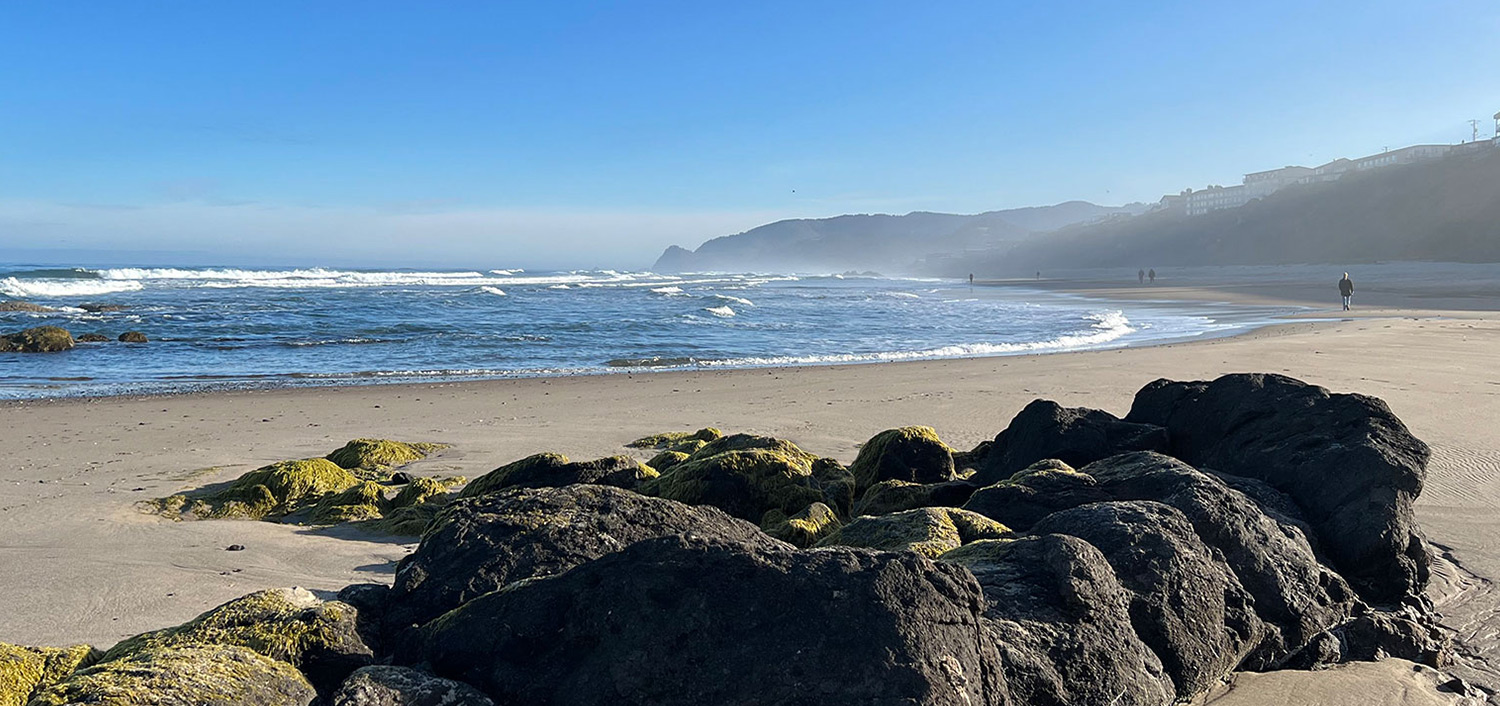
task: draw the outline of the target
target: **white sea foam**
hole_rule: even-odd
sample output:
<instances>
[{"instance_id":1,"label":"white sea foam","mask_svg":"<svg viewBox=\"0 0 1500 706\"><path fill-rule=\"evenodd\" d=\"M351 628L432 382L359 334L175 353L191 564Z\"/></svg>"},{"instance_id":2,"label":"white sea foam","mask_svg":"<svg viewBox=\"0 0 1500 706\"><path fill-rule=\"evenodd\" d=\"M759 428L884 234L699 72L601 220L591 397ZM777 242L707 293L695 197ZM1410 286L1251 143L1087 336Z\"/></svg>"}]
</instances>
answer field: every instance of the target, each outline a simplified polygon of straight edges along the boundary
<instances>
[{"instance_id":1,"label":"white sea foam","mask_svg":"<svg viewBox=\"0 0 1500 706\"><path fill-rule=\"evenodd\" d=\"M920 295L908 292L884 292L883 295L890 297L897 298L920 299Z\"/></svg>"},{"instance_id":2,"label":"white sea foam","mask_svg":"<svg viewBox=\"0 0 1500 706\"><path fill-rule=\"evenodd\" d=\"M142 283L131 281L118 282L92 279L20 279L13 277L0 278L0 292L11 297L53 297L90 296L139 290L143 288Z\"/></svg>"},{"instance_id":3,"label":"white sea foam","mask_svg":"<svg viewBox=\"0 0 1500 706\"><path fill-rule=\"evenodd\" d=\"M712 295L716 298L731 302L737 303L749 307L754 307L755 305L751 300L744 298L735 296L719 294Z\"/></svg>"},{"instance_id":4,"label":"white sea foam","mask_svg":"<svg viewBox=\"0 0 1500 706\"><path fill-rule=\"evenodd\" d=\"M520 268L514 268L512 269L502 269L490 270L490 273L502 276L511 276L525 272L525 270Z\"/></svg>"},{"instance_id":5,"label":"white sea foam","mask_svg":"<svg viewBox=\"0 0 1500 706\"><path fill-rule=\"evenodd\" d=\"M556 284L548 287L548 289L561 290L566 290L572 288L567 284Z\"/></svg>"},{"instance_id":6,"label":"white sea foam","mask_svg":"<svg viewBox=\"0 0 1500 706\"><path fill-rule=\"evenodd\" d=\"M507 296L506 292L497 287L489 286L482 286L480 291L499 296Z\"/></svg>"},{"instance_id":7,"label":"white sea foam","mask_svg":"<svg viewBox=\"0 0 1500 706\"><path fill-rule=\"evenodd\" d=\"M679 287L675 286L669 286L665 287L658 287L650 289L650 292L667 295L680 295L684 294L683 290Z\"/></svg>"},{"instance_id":8,"label":"white sea foam","mask_svg":"<svg viewBox=\"0 0 1500 706\"><path fill-rule=\"evenodd\" d=\"M736 312L729 306L720 306L718 307L708 307L703 310L721 318L727 318L736 316Z\"/></svg>"}]
</instances>

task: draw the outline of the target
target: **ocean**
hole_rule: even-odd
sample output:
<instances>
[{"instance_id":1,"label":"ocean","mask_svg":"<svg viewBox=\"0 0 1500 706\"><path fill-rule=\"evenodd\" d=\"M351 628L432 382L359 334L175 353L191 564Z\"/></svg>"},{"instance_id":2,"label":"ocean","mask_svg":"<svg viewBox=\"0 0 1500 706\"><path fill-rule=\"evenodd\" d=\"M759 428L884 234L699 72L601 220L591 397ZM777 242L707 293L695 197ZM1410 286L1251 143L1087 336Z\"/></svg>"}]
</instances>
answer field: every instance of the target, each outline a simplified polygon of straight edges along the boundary
<instances>
[{"instance_id":1,"label":"ocean","mask_svg":"<svg viewBox=\"0 0 1500 706\"><path fill-rule=\"evenodd\" d=\"M751 274L663 275L612 270L541 272L507 269L417 272L326 269L140 268L47 268L0 265L0 296L56 307L54 312L0 312L0 333L49 324L80 334L100 332L112 340L56 354L0 353L0 398L169 393L207 389L357 384L915 360L1106 348L1219 335L1253 324L1257 316L1221 307L1109 302L1008 287L972 286L960 281L848 275L802 276ZM127 329L144 332L150 344L122 344L113 340Z\"/></svg>"}]
</instances>

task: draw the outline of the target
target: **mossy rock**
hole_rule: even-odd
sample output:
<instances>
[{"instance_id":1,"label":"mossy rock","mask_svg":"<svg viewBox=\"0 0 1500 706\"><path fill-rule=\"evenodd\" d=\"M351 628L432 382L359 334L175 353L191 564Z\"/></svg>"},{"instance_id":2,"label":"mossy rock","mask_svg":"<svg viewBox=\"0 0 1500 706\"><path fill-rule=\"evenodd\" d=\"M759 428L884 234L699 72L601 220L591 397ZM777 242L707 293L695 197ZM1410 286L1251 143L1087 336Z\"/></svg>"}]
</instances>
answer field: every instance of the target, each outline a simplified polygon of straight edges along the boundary
<instances>
[{"instance_id":1,"label":"mossy rock","mask_svg":"<svg viewBox=\"0 0 1500 706\"><path fill-rule=\"evenodd\" d=\"M54 326L40 326L5 335L0 335L0 352L58 352L72 349L75 344L73 337L66 329Z\"/></svg>"},{"instance_id":2,"label":"mossy rock","mask_svg":"<svg viewBox=\"0 0 1500 706\"><path fill-rule=\"evenodd\" d=\"M393 508L382 517L357 523L355 526L362 530L373 533L386 535L422 537L447 504L433 503L429 502L410 506Z\"/></svg>"},{"instance_id":3,"label":"mossy rock","mask_svg":"<svg viewBox=\"0 0 1500 706\"><path fill-rule=\"evenodd\" d=\"M23 312L40 313L55 312L57 309L50 307L20 300L6 300L0 302L0 312Z\"/></svg>"},{"instance_id":4,"label":"mossy rock","mask_svg":"<svg viewBox=\"0 0 1500 706\"><path fill-rule=\"evenodd\" d=\"M853 515L883 515L923 507L957 507L963 505L975 491L974 486L962 480L931 484L921 484L892 479L879 482L867 489L853 508Z\"/></svg>"},{"instance_id":5,"label":"mossy rock","mask_svg":"<svg viewBox=\"0 0 1500 706\"><path fill-rule=\"evenodd\" d=\"M145 503L147 509L174 519L211 519L220 518L263 519L288 515L314 503L328 495L341 492L362 482L349 471L325 459L315 458L280 462L246 473L225 488L215 492L199 492L173 496Z\"/></svg>"},{"instance_id":6,"label":"mossy rock","mask_svg":"<svg viewBox=\"0 0 1500 706\"><path fill-rule=\"evenodd\" d=\"M834 458L820 458L812 463L812 472L823 493L823 502L829 506L841 517L850 517L852 512L857 483L852 473Z\"/></svg>"},{"instance_id":7,"label":"mossy rock","mask_svg":"<svg viewBox=\"0 0 1500 706\"><path fill-rule=\"evenodd\" d=\"M1067 464L1057 459L1045 459L1032 464L1010 476L1007 480L1001 482L1022 483L1039 488L1051 483L1065 483L1070 485L1076 481L1082 481L1093 485L1093 478L1089 474L1076 470Z\"/></svg>"},{"instance_id":8,"label":"mossy rock","mask_svg":"<svg viewBox=\"0 0 1500 706\"><path fill-rule=\"evenodd\" d=\"M646 464L659 472L665 472L665 471L689 458L690 454L683 452L671 450L667 450L659 453L651 458Z\"/></svg>"},{"instance_id":9,"label":"mossy rock","mask_svg":"<svg viewBox=\"0 0 1500 706\"><path fill-rule=\"evenodd\" d=\"M324 497L314 506L307 520L313 524L327 525L381 518L390 505L385 495L385 486L371 481L362 481L340 492Z\"/></svg>"},{"instance_id":10,"label":"mossy rock","mask_svg":"<svg viewBox=\"0 0 1500 706\"><path fill-rule=\"evenodd\" d=\"M372 660L373 652L361 639L356 628L357 610L339 601L320 601L311 592L300 588L280 588L255 592L221 605L180 626L142 634L120 642L104 655L102 662L124 659L141 652L155 649L212 645L231 645L247 648L266 657L284 662L299 668L316 683L331 687L350 672Z\"/></svg>"},{"instance_id":11,"label":"mossy rock","mask_svg":"<svg viewBox=\"0 0 1500 706\"><path fill-rule=\"evenodd\" d=\"M558 469L569 463L569 459L563 454L546 452L532 455L499 467L475 479L462 489L458 496L462 498L475 497L507 487L507 478L513 474L522 475L535 475Z\"/></svg>"},{"instance_id":12,"label":"mossy rock","mask_svg":"<svg viewBox=\"0 0 1500 706\"><path fill-rule=\"evenodd\" d=\"M867 488L881 481L893 479L925 484L949 481L955 478L952 450L939 439L934 429L923 426L909 426L883 431L865 443L850 468L860 489Z\"/></svg>"},{"instance_id":13,"label":"mossy rock","mask_svg":"<svg viewBox=\"0 0 1500 706\"><path fill-rule=\"evenodd\" d=\"M98 333L86 333L76 337L76 342L83 343L98 343L109 342L111 339L106 335Z\"/></svg>"},{"instance_id":14,"label":"mossy rock","mask_svg":"<svg viewBox=\"0 0 1500 706\"><path fill-rule=\"evenodd\" d=\"M327 459L346 469L372 471L401 466L414 462L445 446L440 444L422 443L409 443L384 439L359 438L350 441L340 448L327 455Z\"/></svg>"},{"instance_id":15,"label":"mossy rock","mask_svg":"<svg viewBox=\"0 0 1500 706\"><path fill-rule=\"evenodd\" d=\"M709 442L690 454L689 461L695 461L732 451L762 450L769 451L800 460L800 462L810 465L818 458L814 455L804 451L791 441L773 437L749 434L738 433L719 438Z\"/></svg>"},{"instance_id":16,"label":"mossy rock","mask_svg":"<svg viewBox=\"0 0 1500 706\"><path fill-rule=\"evenodd\" d=\"M29 647L0 643L0 706L25 706L35 692L59 682L68 677L78 669L94 662L100 657L100 653L92 647L85 645L63 648Z\"/></svg>"},{"instance_id":17,"label":"mossy rock","mask_svg":"<svg viewBox=\"0 0 1500 706\"><path fill-rule=\"evenodd\" d=\"M148 343L149 339L145 334L139 331L128 331L119 335L117 341L124 343Z\"/></svg>"},{"instance_id":18,"label":"mossy rock","mask_svg":"<svg viewBox=\"0 0 1500 706\"><path fill-rule=\"evenodd\" d=\"M657 471L628 456L613 456L586 462L571 462L565 455L543 452L500 467L474 480L461 492L460 497L473 497L511 487L558 487L580 483L610 486L633 490L644 481L657 477Z\"/></svg>"},{"instance_id":19,"label":"mossy rock","mask_svg":"<svg viewBox=\"0 0 1500 706\"><path fill-rule=\"evenodd\" d=\"M813 546L819 540L840 527L840 522L834 510L822 502L817 502L810 505L802 511L789 517L779 510L771 510L761 519L761 529L771 536L802 548Z\"/></svg>"},{"instance_id":20,"label":"mossy rock","mask_svg":"<svg viewBox=\"0 0 1500 706\"><path fill-rule=\"evenodd\" d=\"M729 451L702 458L691 459L674 466L666 473L641 485L638 491L644 494L696 505L713 505L734 516L754 522L759 521L769 509L792 514L823 498L822 490L812 475L810 458L763 448L753 448L748 450Z\"/></svg>"},{"instance_id":21,"label":"mossy rock","mask_svg":"<svg viewBox=\"0 0 1500 706\"><path fill-rule=\"evenodd\" d=\"M934 558L970 542L982 539L1000 539L1009 537L1012 533L1005 526L976 513L954 508L920 508L881 516L861 516L821 540L816 546L851 546L896 551L903 550L916 552Z\"/></svg>"},{"instance_id":22,"label":"mossy rock","mask_svg":"<svg viewBox=\"0 0 1500 706\"><path fill-rule=\"evenodd\" d=\"M313 687L298 670L285 662L269 658L243 647L228 645L192 645L146 649L117 660L103 662L77 672L65 681L38 691L29 706L72 706L86 704L93 706L309 706L317 696Z\"/></svg>"},{"instance_id":23,"label":"mossy rock","mask_svg":"<svg viewBox=\"0 0 1500 706\"><path fill-rule=\"evenodd\" d=\"M692 441L711 442L723 436L722 432L716 428L708 427L695 431L667 432L646 436L631 442L625 446L632 448L644 448L666 449L685 442Z\"/></svg>"},{"instance_id":24,"label":"mossy rock","mask_svg":"<svg viewBox=\"0 0 1500 706\"><path fill-rule=\"evenodd\" d=\"M1057 511L1112 499L1108 494L1099 489L1096 479L1087 473L1075 470L1061 461L1049 459L1037 462L1013 474L1008 478L979 489L963 504L964 508L992 518L1022 532L1028 531L1036 522Z\"/></svg>"},{"instance_id":25,"label":"mossy rock","mask_svg":"<svg viewBox=\"0 0 1500 706\"><path fill-rule=\"evenodd\" d=\"M434 478L422 476L416 476L389 502L389 508L411 507L431 502L444 503L448 501L448 494L452 488L463 484L466 479L461 476Z\"/></svg>"},{"instance_id":26,"label":"mossy rock","mask_svg":"<svg viewBox=\"0 0 1500 706\"><path fill-rule=\"evenodd\" d=\"M1003 563L1011 550L1010 545L1017 541L1012 538L1001 538L999 539L982 539L974 541L948 551L938 556L938 560L970 567L991 563Z\"/></svg>"},{"instance_id":27,"label":"mossy rock","mask_svg":"<svg viewBox=\"0 0 1500 706\"><path fill-rule=\"evenodd\" d=\"M969 451L952 451L952 457L956 473L962 477L973 474L983 463L988 454L993 443L993 440L984 440Z\"/></svg>"}]
</instances>

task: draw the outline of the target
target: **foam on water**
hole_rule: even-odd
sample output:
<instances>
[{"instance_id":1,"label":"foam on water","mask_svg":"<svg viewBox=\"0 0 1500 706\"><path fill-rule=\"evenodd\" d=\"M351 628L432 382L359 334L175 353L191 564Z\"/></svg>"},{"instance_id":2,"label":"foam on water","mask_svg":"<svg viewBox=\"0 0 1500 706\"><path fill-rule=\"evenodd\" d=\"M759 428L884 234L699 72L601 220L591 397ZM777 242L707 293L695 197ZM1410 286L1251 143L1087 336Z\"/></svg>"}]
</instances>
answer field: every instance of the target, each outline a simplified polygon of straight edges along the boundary
<instances>
[{"instance_id":1,"label":"foam on water","mask_svg":"<svg viewBox=\"0 0 1500 706\"><path fill-rule=\"evenodd\" d=\"M105 294L142 290L143 284L134 281L114 282L91 279L19 279L15 277L0 278L0 294L15 298L95 296Z\"/></svg>"},{"instance_id":2,"label":"foam on water","mask_svg":"<svg viewBox=\"0 0 1500 706\"><path fill-rule=\"evenodd\" d=\"M736 312L729 306L721 306L717 307L710 307L703 309L706 311L716 316L723 318L727 318L736 316Z\"/></svg>"}]
</instances>

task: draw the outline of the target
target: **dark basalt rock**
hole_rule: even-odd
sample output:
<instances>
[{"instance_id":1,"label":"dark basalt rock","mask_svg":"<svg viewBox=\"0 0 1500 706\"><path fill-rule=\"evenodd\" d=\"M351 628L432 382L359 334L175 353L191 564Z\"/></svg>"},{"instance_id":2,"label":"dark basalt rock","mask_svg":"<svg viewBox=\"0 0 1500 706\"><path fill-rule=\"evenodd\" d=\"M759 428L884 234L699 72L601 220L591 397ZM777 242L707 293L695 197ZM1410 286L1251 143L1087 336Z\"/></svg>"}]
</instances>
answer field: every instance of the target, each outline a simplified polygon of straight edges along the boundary
<instances>
[{"instance_id":1,"label":"dark basalt rock","mask_svg":"<svg viewBox=\"0 0 1500 706\"><path fill-rule=\"evenodd\" d=\"M923 507L959 507L969 500L976 490L976 486L964 480L955 480L942 483L920 484L897 480L887 480L876 484L867 489L853 508L851 514L855 516L885 514Z\"/></svg>"},{"instance_id":2,"label":"dark basalt rock","mask_svg":"<svg viewBox=\"0 0 1500 706\"><path fill-rule=\"evenodd\" d=\"M1267 628L1254 612L1253 600L1216 552L1203 544L1182 512L1158 502L1103 502L1054 513L1032 527L1035 534L1064 534L1078 537L1097 548L1113 568L1122 586L1130 592L1130 614L1136 633L1157 654L1175 685L1177 697L1184 700L1202 692L1239 665L1261 641Z\"/></svg>"},{"instance_id":3,"label":"dark basalt rock","mask_svg":"<svg viewBox=\"0 0 1500 706\"><path fill-rule=\"evenodd\" d=\"M1121 586L1108 562L1096 548L1074 536L1044 535L1005 541L980 541L944 555L940 560L968 567L983 588L986 601L984 616L993 624L1013 702L1030 706L1072 706L1078 704L1156 706L1174 701L1173 685L1157 656L1137 636L1130 620L1130 593Z\"/></svg>"},{"instance_id":4,"label":"dark basalt rock","mask_svg":"<svg viewBox=\"0 0 1500 706\"><path fill-rule=\"evenodd\" d=\"M1006 479L978 489L962 507L987 516L1019 532L1028 531L1034 524L1053 512L1111 498L1097 489L1097 483L1093 477L1075 470L1062 462L1050 459L1035 463Z\"/></svg>"},{"instance_id":5,"label":"dark basalt rock","mask_svg":"<svg viewBox=\"0 0 1500 706\"><path fill-rule=\"evenodd\" d=\"M417 550L398 564L391 594L386 602L385 626L393 636L426 622L477 597L520 580L553 575L647 539L686 533L777 549L791 547L762 533L755 525L731 517L716 508L686 505L605 486L580 484L560 488L510 489L454 502L433 521Z\"/></svg>"},{"instance_id":6,"label":"dark basalt rock","mask_svg":"<svg viewBox=\"0 0 1500 706\"><path fill-rule=\"evenodd\" d=\"M1211 383L1155 381L1138 392L1127 421L1166 426L1170 435L1170 454L1194 466L1261 480L1291 497L1321 539L1321 547L1331 561L1367 600L1390 605L1421 593L1428 580L1428 559L1411 508L1421 490L1430 449L1408 431L1382 400L1358 394L1332 394L1328 390L1280 375L1240 374L1221 377Z\"/></svg>"},{"instance_id":7,"label":"dark basalt rock","mask_svg":"<svg viewBox=\"0 0 1500 706\"><path fill-rule=\"evenodd\" d=\"M84 303L77 306L90 313L100 313L124 311L131 308L127 305L88 303Z\"/></svg>"},{"instance_id":8,"label":"dark basalt rock","mask_svg":"<svg viewBox=\"0 0 1500 706\"><path fill-rule=\"evenodd\" d=\"M522 583L476 599L423 628L423 655L437 674L475 684L502 704L641 704L699 706L703 704L996 705L1009 703L996 644L989 638L981 615L986 600L970 572L912 554L849 549L795 551L754 544L671 537L639 543L551 578Z\"/></svg>"},{"instance_id":9,"label":"dark basalt rock","mask_svg":"<svg viewBox=\"0 0 1500 706\"><path fill-rule=\"evenodd\" d=\"M825 501L825 495L821 484L813 475L811 457L763 448L749 448L702 456L695 455L688 460L672 466L667 472L642 484L638 492L693 505L711 505L742 519L758 522L771 510L790 515L800 511L811 503ZM711 443L705 449L719 443L722 439Z\"/></svg>"},{"instance_id":10,"label":"dark basalt rock","mask_svg":"<svg viewBox=\"0 0 1500 706\"><path fill-rule=\"evenodd\" d=\"M85 343L98 343L107 342L111 340L108 336L98 333L87 333L81 335L76 338L76 342Z\"/></svg>"},{"instance_id":11,"label":"dark basalt rock","mask_svg":"<svg viewBox=\"0 0 1500 706\"><path fill-rule=\"evenodd\" d=\"M1165 452L1167 448L1167 432L1157 425L1123 421L1104 411L1082 408L1065 408L1049 400L1035 400L1024 408L1012 421L1008 428L996 436L978 470L969 480L982 487L1000 481L1032 464L1045 459L1056 459L1076 468L1119 453L1144 450Z\"/></svg>"},{"instance_id":12,"label":"dark basalt rock","mask_svg":"<svg viewBox=\"0 0 1500 706\"><path fill-rule=\"evenodd\" d=\"M493 701L473 687L461 682L445 679L409 667L379 665L362 668L354 672L331 699L331 706L493 706Z\"/></svg>"},{"instance_id":13,"label":"dark basalt rock","mask_svg":"<svg viewBox=\"0 0 1500 706\"><path fill-rule=\"evenodd\" d=\"M119 335L118 340L125 343L146 343L150 340L144 333L137 331L128 331Z\"/></svg>"},{"instance_id":14,"label":"dark basalt rock","mask_svg":"<svg viewBox=\"0 0 1500 706\"><path fill-rule=\"evenodd\" d=\"M0 302L0 312L20 312L39 313L56 312L54 308L29 302L18 300L6 300Z\"/></svg>"}]
</instances>

